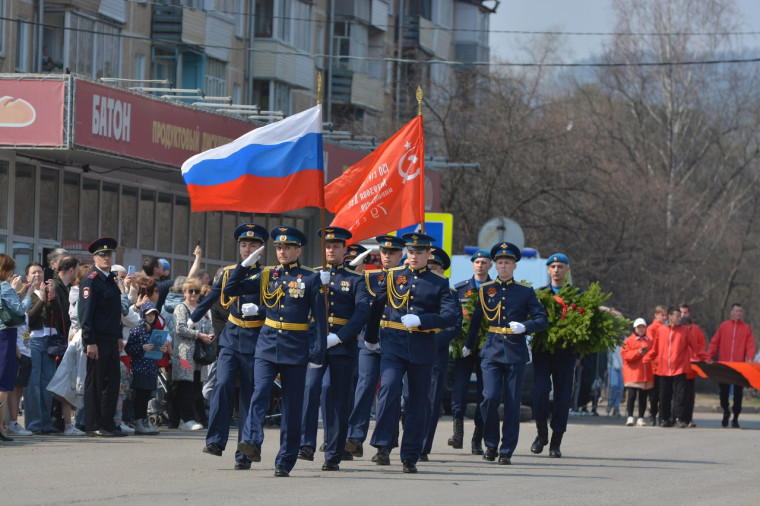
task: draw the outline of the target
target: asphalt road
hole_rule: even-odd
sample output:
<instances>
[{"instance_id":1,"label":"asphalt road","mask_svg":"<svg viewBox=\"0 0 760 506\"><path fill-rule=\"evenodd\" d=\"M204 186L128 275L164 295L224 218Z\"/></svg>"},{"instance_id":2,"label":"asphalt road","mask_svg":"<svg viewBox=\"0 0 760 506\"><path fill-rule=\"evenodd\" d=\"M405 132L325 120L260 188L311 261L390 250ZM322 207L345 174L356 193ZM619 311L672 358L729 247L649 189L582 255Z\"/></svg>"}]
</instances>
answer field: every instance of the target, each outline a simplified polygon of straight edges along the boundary
<instances>
[{"instance_id":1,"label":"asphalt road","mask_svg":"<svg viewBox=\"0 0 760 506\"><path fill-rule=\"evenodd\" d=\"M372 448L365 447L365 457L342 463L340 472L321 472L322 454L318 452L314 462L299 461L289 478L273 478L273 464L279 438L278 428L268 429L261 462L248 471L233 471L233 450L219 458L202 453L204 433L164 429L160 435L112 439L51 436L17 437L14 442L0 444L0 504L247 504L252 502L268 504L561 504L759 504L760 498L758 475L760 468L760 414L741 415L742 429L721 428L718 413L696 413L697 429L624 427L623 420L603 417L572 417L562 447L563 459L549 459L546 450L543 455L532 455L528 450L536 432L531 422L522 423L518 450L511 466L500 466L446 445L451 429L450 417L442 417L430 462L420 463L418 475L403 475L397 449L391 454L392 466L382 467L371 463ZM472 434L473 422L465 422L466 439Z\"/></svg>"}]
</instances>

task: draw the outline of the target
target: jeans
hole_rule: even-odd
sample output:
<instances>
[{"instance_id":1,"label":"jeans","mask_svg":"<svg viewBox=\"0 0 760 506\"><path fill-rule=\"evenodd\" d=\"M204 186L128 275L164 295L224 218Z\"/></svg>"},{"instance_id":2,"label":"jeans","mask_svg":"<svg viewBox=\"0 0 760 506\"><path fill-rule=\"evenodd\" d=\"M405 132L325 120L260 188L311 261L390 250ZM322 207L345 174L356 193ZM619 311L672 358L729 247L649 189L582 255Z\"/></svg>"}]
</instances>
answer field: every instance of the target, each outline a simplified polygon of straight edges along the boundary
<instances>
[{"instance_id":1,"label":"jeans","mask_svg":"<svg viewBox=\"0 0 760 506\"><path fill-rule=\"evenodd\" d=\"M47 351L50 340L48 336L30 338L30 342L32 365L31 375L27 386L24 391L25 407L24 417L26 430L34 431L53 431L53 426L51 418L52 394L46 389L54 375L56 367L55 358L48 355Z\"/></svg>"}]
</instances>

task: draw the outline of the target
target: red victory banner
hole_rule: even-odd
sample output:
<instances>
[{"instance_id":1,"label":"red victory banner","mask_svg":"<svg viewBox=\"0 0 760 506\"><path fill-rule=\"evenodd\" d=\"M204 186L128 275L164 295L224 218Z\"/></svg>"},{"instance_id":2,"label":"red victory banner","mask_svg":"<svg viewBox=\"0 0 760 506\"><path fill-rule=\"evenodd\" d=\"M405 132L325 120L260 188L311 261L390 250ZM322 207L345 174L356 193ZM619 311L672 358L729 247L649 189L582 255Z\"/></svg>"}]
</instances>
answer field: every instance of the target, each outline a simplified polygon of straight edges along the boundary
<instances>
[{"instance_id":1,"label":"red victory banner","mask_svg":"<svg viewBox=\"0 0 760 506\"><path fill-rule=\"evenodd\" d=\"M420 114L409 122L368 156L347 169L343 174L325 187L325 208L336 215L331 225L349 229L353 235L353 243L424 221L424 149L423 120Z\"/></svg>"}]
</instances>

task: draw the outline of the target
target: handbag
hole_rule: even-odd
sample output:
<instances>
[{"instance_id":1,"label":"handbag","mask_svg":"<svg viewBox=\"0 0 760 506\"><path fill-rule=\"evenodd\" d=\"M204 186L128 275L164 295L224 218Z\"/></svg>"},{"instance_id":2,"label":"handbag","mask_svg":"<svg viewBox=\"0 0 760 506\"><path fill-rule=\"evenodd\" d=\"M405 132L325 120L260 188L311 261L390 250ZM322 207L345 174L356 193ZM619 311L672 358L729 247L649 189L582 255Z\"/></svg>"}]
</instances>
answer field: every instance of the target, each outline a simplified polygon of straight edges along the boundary
<instances>
[{"instance_id":1,"label":"handbag","mask_svg":"<svg viewBox=\"0 0 760 506\"><path fill-rule=\"evenodd\" d=\"M66 339L62 336L58 334L50 335L50 339L47 350L47 354L52 357L63 357L68 347L68 343Z\"/></svg>"},{"instance_id":2,"label":"handbag","mask_svg":"<svg viewBox=\"0 0 760 506\"><path fill-rule=\"evenodd\" d=\"M216 356L215 347L213 342L206 344L199 340L196 340L193 356L193 360L200 365L208 365L212 363L216 360Z\"/></svg>"},{"instance_id":3,"label":"handbag","mask_svg":"<svg viewBox=\"0 0 760 506\"><path fill-rule=\"evenodd\" d=\"M18 326L26 322L26 318L24 313L20 314L20 315L9 309L5 304L0 302L0 319L5 327L9 328Z\"/></svg>"}]
</instances>

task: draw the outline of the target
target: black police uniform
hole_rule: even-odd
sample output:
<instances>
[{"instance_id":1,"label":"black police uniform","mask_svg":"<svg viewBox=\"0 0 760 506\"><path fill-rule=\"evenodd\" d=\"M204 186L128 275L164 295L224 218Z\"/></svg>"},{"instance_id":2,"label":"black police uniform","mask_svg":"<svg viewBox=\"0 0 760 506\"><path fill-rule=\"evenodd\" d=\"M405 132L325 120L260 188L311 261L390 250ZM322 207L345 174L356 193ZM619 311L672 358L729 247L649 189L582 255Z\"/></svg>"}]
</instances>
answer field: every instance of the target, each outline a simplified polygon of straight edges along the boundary
<instances>
[{"instance_id":1,"label":"black police uniform","mask_svg":"<svg viewBox=\"0 0 760 506\"><path fill-rule=\"evenodd\" d=\"M87 370L85 384L85 426L88 435L100 435L105 436L124 435L116 426L114 421L121 378L119 341L122 337L121 326L121 292L115 280L115 273L104 272L94 267L80 282L78 313L84 345L98 345L98 360L87 358ZM102 238L93 242L88 249L93 255L104 251L112 254L117 245L115 240L110 238Z\"/></svg>"}]
</instances>

